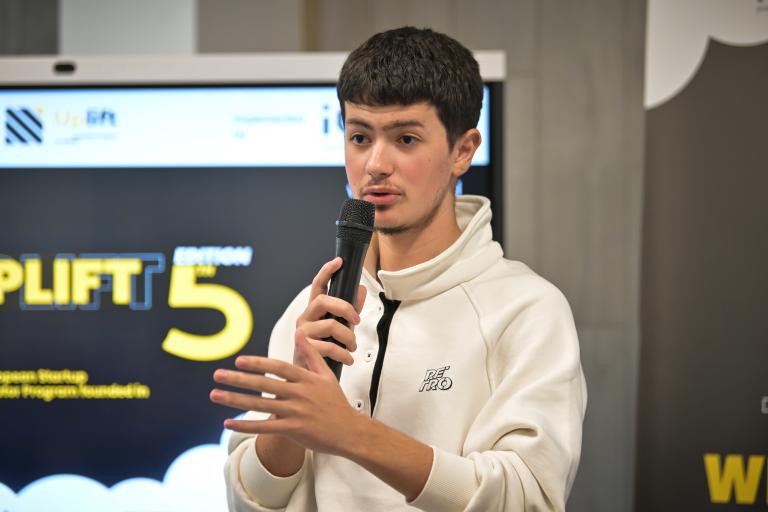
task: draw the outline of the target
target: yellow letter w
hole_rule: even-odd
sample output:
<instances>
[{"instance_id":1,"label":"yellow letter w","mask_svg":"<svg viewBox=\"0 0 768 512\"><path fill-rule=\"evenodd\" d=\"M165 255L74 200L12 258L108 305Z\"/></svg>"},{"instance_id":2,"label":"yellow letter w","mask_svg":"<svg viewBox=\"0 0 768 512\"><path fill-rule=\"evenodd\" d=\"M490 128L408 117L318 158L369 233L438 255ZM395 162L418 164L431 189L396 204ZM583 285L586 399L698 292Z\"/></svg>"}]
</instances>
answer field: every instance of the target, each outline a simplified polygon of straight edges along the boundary
<instances>
[{"instance_id":1,"label":"yellow letter w","mask_svg":"<svg viewBox=\"0 0 768 512\"><path fill-rule=\"evenodd\" d=\"M744 469L744 456L730 454L725 457L725 463L721 466L721 454L704 454L704 461L711 501L713 503L730 503L732 491L735 491L736 504L754 504L755 502L765 457L761 455L751 455L748 459L746 475Z\"/></svg>"}]
</instances>

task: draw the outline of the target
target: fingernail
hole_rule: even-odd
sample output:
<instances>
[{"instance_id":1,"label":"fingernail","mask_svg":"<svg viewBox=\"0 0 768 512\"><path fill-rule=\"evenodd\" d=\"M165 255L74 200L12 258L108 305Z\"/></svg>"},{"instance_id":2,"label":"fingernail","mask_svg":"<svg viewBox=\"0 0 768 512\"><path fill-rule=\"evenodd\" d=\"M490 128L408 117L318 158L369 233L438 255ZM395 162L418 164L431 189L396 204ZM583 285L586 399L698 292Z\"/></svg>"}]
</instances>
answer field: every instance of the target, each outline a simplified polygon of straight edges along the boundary
<instances>
[{"instance_id":1,"label":"fingernail","mask_svg":"<svg viewBox=\"0 0 768 512\"><path fill-rule=\"evenodd\" d=\"M229 374L229 372L223 369L219 369L215 371L214 376L215 379L222 379L226 378Z\"/></svg>"}]
</instances>

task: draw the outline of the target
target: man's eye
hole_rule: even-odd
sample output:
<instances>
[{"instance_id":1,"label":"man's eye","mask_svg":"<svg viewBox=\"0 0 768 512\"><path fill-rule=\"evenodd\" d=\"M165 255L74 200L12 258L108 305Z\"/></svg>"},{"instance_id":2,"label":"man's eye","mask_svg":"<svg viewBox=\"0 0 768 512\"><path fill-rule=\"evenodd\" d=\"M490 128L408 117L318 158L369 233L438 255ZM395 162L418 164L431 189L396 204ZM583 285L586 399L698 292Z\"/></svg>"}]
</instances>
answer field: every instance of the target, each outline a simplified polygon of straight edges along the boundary
<instances>
[{"instance_id":1,"label":"man's eye","mask_svg":"<svg viewBox=\"0 0 768 512\"><path fill-rule=\"evenodd\" d=\"M407 145L411 145L417 142L417 141L416 137L409 135L402 135L400 139L403 144Z\"/></svg>"},{"instance_id":2,"label":"man's eye","mask_svg":"<svg viewBox=\"0 0 768 512\"><path fill-rule=\"evenodd\" d=\"M359 134L354 134L350 137L350 141L355 144L362 144L365 142L365 138L363 135Z\"/></svg>"}]
</instances>

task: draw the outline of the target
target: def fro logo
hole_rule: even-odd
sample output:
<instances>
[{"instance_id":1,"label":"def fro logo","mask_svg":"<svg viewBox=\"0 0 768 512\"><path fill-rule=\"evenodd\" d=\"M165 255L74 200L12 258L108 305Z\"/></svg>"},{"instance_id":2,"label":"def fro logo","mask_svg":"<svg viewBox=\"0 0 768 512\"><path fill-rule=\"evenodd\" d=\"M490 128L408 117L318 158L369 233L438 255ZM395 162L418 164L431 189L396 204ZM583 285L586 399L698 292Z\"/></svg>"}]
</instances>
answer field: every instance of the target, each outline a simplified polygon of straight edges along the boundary
<instances>
[{"instance_id":1,"label":"def fro logo","mask_svg":"<svg viewBox=\"0 0 768 512\"><path fill-rule=\"evenodd\" d=\"M445 376L445 372L450 369L450 365L436 369L430 369L426 371L425 377L419 390L419 392L436 390L449 390L452 386L452 381L450 377Z\"/></svg>"}]
</instances>

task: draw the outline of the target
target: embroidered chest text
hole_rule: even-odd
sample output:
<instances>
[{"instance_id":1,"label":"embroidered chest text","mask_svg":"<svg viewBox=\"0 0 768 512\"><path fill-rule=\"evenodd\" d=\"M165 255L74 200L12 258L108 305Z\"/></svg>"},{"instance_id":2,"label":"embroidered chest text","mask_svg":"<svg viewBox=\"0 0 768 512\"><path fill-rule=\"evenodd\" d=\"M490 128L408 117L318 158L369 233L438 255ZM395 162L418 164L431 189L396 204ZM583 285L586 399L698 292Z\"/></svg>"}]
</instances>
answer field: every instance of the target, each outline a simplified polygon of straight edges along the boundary
<instances>
[{"instance_id":1,"label":"embroidered chest text","mask_svg":"<svg viewBox=\"0 0 768 512\"><path fill-rule=\"evenodd\" d=\"M445 375L446 371L450 369L450 365L436 369L430 369L426 371L425 377L418 392L438 390L449 390L452 386L452 382L451 378Z\"/></svg>"}]
</instances>

